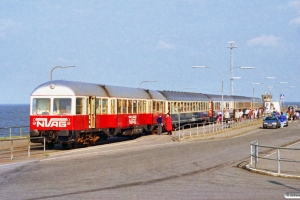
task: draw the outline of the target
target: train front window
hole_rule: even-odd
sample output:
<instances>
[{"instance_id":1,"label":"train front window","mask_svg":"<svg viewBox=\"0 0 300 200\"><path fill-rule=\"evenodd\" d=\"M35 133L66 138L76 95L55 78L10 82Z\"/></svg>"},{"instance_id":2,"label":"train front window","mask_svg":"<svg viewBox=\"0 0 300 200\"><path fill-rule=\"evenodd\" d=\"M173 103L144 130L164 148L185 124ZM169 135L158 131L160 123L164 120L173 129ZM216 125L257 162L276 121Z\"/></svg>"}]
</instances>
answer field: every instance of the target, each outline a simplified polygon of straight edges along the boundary
<instances>
[{"instance_id":1,"label":"train front window","mask_svg":"<svg viewBox=\"0 0 300 200\"><path fill-rule=\"evenodd\" d=\"M32 104L32 114L49 115L50 109L50 98L34 98Z\"/></svg>"},{"instance_id":2,"label":"train front window","mask_svg":"<svg viewBox=\"0 0 300 200\"><path fill-rule=\"evenodd\" d=\"M71 99L69 98L54 98L53 103L53 114L56 115L60 115L71 114Z\"/></svg>"}]
</instances>

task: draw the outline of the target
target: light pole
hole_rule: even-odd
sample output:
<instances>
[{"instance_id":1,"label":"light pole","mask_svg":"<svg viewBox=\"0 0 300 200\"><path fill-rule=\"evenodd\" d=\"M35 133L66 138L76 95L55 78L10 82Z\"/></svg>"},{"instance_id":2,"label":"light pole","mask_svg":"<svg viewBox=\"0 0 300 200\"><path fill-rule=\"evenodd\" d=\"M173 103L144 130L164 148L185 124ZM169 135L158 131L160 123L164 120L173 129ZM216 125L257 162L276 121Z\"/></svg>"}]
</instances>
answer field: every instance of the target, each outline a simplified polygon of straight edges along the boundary
<instances>
[{"instance_id":1,"label":"light pole","mask_svg":"<svg viewBox=\"0 0 300 200\"><path fill-rule=\"evenodd\" d=\"M212 67L202 66L192 66L192 68L210 68L215 70L216 71L217 71L221 78L222 82L222 93L221 106L222 120L221 118L222 122L221 120L222 128L223 130L223 116L224 118L223 113L224 115L223 108L223 94L224 90L223 77L220 72L216 69Z\"/></svg>"},{"instance_id":2,"label":"light pole","mask_svg":"<svg viewBox=\"0 0 300 200\"><path fill-rule=\"evenodd\" d=\"M230 75L231 79L230 77L231 83L231 95L234 95L233 88L233 77L232 79L233 75L233 69L239 68L240 69L255 69L255 67L252 67L242 66L240 67L231 67L230 70Z\"/></svg>"},{"instance_id":3,"label":"light pole","mask_svg":"<svg viewBox=\"0 0 300 200\"><path fill-rule=\"evenodd\" d=\"M67 68L76 67L74 66L57 66L53 68L52 69L50 75L50 81L52 81L52 73L54 69L59 68Z\"/></svg>"},{"instance_id":4,"label":"light pole","mask_svg":"<svg viewBox=\"0 0 300 200\"><path fill-rule=\"evenodd\" d=\"M250 80L250 79L243 77L246 79L252 83L252 90L253 88L252 94L253 92L252 99L252 105L254 109L254 101L255 103L254 98L255 89L254 84L261 84L259 83L255 83ZM238 79L243 78L241 77L232 77L232 79Z\"/></svg>"},{"instance_id":5,"label":"light pole","mask_svg":"<svg viewBox=\"0 0 300 200\"><path fill-rule=\"evenodd\" d=\"M281 106L283 109L284 105L284 101L283 103L284 96L285 95L281 96L280 95ZM283 87L282 91L287 90L289 88L294 88L297 86L289 86L284 88ZM281 100L282 98L282 102Z\"/></svg>"},{"instance_id":6,"label":"light pole","mask_svg":"<svg viewBox=\"0 0 300 200\"><path fill-rule=\"evenodd\" d=\"M145 82L158 82L155 80L144 80L146 81L142 81L139 86L139 88L141 88L141 84Z\"/></svg>"},{"instance_id":7,"label":"light pole","mask_svg":"<svg viewBox=\"0 0 300 200\"><path fill-rule=\"evenodd\" d=\"M234 42L232 41L227 43L230 45L226 47L229 48L230 48L230 77L234 76L233 75L233 66L232 68L233 63L232 54L232 50L233 48L237 48L238 47L234 46ZM230 79L231 83L230 81L231 89L231 95L233 95L233 79Z\"/></svg>"}]
</instances>

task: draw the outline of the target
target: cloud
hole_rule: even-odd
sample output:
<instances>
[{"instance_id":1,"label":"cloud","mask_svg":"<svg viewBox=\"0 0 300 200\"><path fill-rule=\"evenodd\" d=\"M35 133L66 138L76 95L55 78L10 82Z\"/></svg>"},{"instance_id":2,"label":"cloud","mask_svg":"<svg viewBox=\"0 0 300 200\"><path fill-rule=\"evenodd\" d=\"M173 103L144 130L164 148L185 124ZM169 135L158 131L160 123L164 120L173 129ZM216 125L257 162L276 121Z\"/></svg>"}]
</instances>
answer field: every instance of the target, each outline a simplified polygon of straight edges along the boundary
<instances>
[{"instance_id":1,"label":"cloud","mask_svg":"<svg viewBox=\"0 0 300 200\"><path fill-rule=\"evenodd\" d=\"M300 17L296 17L298 18L293 19L288 23L291 25L300 25Z\"/></svg>"},{"instance_id":2,"label":"cloud","mask_svg":"<svg viewBox=\"0 0 300 200\"><path fill-rule=\"evenodd\" d=\"M280 40L282 39L279 37L273 36L275 35L271 35L265 36L267 35L261 35L261 36L248 40L247 43L248 46L259 46L270 47L274 47L278 45Z\"/></svg>"},{"instance_id":3,"label":"cloud","mask_svg":"<svg viewBox=\"0 0 300 200\"><path fill-rule=\"evenodd\" d=\"M10 19L0 19L0 38L4 38L8 33L9 32L10 32L16 29L19 29L21 26L17 23Z\"/></svg>"},{"instance_id":4,"label":"cloud","mask_svg":"<svg viewBox=\"0 0 300 200\"><path fill-rule=\"evenodd\" d=\"M68 63L69 61L61 57L56 60L60 63Z\"/></svg>"},{"instance_id":5,"label":"cloud","mask_svg":"<svg viewBox=\"0 0 300 200\"><path fill-rule=\"evenodd\" d=\"M298 11L297 12L298 17L295 18L289 21L289 25L300 25L300 1L292 1L288 3L288 8Z\"/></svg>"},{"instance_id":6,"label":"cloud","mask_svg":"<svg viewBox=\"0 0 300 200\"><path fill-rule=\"evenodd\" d=\"M173 49L176 47L174 45L170 44L167 43L163 41L159 41L156 48L159 49L167 49L168 50Z\"/></svg>"},{"instance_id":7,"label":"cloud","mask_svg":"<svg viewBox=\"0 0 300 200\"><path fill-rule=\"evenodd\" d=\"M288 7L291 8L295 9L299 11L300 11L300 1L292 1L288 3Z\"/></svg>"}]
</instances>

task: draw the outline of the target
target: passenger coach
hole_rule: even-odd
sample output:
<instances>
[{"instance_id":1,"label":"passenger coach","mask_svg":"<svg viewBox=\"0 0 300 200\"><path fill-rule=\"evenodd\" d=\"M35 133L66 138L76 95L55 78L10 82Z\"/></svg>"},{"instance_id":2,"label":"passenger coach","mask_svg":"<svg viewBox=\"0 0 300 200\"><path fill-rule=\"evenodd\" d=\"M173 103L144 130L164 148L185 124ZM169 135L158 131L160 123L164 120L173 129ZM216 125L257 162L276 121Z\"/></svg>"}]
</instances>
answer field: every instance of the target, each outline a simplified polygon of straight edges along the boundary
<instances>
[{"instance_id":1,"label":"passenger coach","mask_svg":"<svg viewBox=\"0 0 300 200\"><path fill-rule=\"evenodd\" d=\"M149 133L153 131L157 128L157 124L156 119L160 113L164 119L166 113L170 114L173 120L173 125L175 128L179 124L190 123L207 122L215 118L209 118L208 113L211 109L214 116L220 111L222 102L221 95L206 94L185 92L161 91L106 85L69 81L53 81L47 82L39 86L32 92L30 102L30 134L32 142L43 142L43 140L33 137L45 136L48 149L54 148L54 144L59 143L66 148L70 143L76 147L78 144L93 145L99 140L105 140L109 137L116 136L129 136L140 135L144 132ZM235 108L244 109L252 107L251 99L249 97L235 96L229 96L223 95L223 107L229 110L232 116ZM261 99L256 98L257 106L258 104L262 105Z\"/></svg>"}]
</instances>

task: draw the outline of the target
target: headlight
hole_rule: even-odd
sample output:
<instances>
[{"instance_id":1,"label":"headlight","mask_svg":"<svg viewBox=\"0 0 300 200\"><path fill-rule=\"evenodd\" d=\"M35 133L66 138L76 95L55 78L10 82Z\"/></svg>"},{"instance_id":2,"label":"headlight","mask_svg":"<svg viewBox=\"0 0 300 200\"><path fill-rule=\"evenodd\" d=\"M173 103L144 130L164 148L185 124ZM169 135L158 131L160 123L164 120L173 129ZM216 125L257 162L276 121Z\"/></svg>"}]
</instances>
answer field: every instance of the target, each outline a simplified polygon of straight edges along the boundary
<instances>
[{"instance_id":1,"label":"headlight","mask_svg":"<svg viewBox=\"0 0 300 200\"><path fill-rule=\"evenodd\" d=\"M273 121L272 125L276 125L278 123L274 122Z\"/></svg>"}]
</instances>

